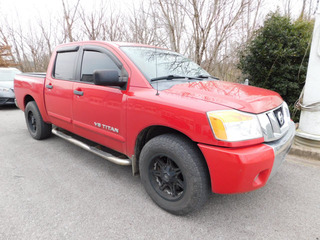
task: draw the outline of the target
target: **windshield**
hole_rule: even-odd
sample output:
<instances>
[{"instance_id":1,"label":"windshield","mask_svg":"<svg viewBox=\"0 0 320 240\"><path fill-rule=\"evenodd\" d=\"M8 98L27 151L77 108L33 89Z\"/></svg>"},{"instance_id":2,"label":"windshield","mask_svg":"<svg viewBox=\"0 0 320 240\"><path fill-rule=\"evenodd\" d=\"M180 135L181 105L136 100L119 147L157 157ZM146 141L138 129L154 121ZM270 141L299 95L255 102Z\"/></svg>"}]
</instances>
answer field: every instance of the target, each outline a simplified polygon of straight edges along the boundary
<instances>
[{"instance_id":1,"label":"windshield","mask_svg":"<svg viewBox=\"0 0 320 240\"><path fill-rule=\"evenodd\" d=\"M17 70L0 70L0 81L13 81L16 74L21 72Z\"/></svg>"},{"instance_id":2,"label":"windshield","mask_svg":"<svg viewBox=\"0 0 320 240\"><path fill-rule=\"evenodd\" d=\"M129 47L121 47L122 51L129 57L140 70L144 75L149 82L152 79L170 75L177 76L184 76L196 78L196 77L201 75L205 76L209 76L209 73L208 73L198 65L189 59L177 53L157 48L143 47Z\"/></svg>"}]
</instances>

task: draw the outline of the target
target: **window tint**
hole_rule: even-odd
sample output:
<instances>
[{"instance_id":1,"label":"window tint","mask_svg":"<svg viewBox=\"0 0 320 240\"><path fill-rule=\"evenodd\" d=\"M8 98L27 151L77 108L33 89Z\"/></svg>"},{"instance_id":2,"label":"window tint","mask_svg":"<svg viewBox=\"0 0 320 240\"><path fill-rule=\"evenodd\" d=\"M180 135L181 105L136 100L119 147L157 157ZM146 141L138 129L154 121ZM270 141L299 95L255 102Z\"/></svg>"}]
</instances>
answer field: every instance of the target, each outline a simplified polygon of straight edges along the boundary
<instances>
[{"instance_id":1,"label":"window tint","mask_svg":"<svg viewBox=\"0 0 320 240\"><path fill-rule=\"evenodd\" d=\"M92 51L84 51L84 54L82 64L81 77L81 81L92 82L93 82L93 72L96 70L101 70L105 69L112 70L117 70L120 76L121 71L108 55L104 53Z\"/></svg>"},{"instance_id":2,"label":"window tint","mask_svg":"<svg viewBox=\"0 0 320 240\"><path fill-rule=\"evenodd\" d=\"M75 63L76 65L77 52L60 52L62 53L58 53L56 59L54 77L57 79L71 80L75 77L73 75L74 71Z\"/></svg>"}]
</instances>

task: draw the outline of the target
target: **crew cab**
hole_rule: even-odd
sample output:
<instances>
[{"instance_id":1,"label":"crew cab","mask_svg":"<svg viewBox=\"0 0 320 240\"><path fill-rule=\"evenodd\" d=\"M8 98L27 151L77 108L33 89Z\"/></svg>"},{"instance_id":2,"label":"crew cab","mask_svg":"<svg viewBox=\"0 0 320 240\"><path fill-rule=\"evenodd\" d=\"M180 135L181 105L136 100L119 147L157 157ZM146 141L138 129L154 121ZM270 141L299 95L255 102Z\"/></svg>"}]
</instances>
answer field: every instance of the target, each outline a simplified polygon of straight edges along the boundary
<instances>
[{"instance_id":1,"label":"crew cab","mask_svg":"<svg viewBox=\"0 0 320 240\"><path fill-rule=\"evenodd\" d=\"M197 64L177 53L156 47L138 44L94 41L66 43L57 47L53 53L46 74L21 74L16 76L14 84L17 106L24 111L27 127L32 137L38 140L48 138L52 133L89 151L117 164L132 166L133 174L140 174L142 183L153 201L168 212L179 215L187 214L203 206L211 192L222 194L244 193L263 187L276 172L283 161L291 146L295 131L294 123L290 119L288 107L279 94L268 90L235 83L221 81L211 76Z\"/></svg>"}]
</instances>

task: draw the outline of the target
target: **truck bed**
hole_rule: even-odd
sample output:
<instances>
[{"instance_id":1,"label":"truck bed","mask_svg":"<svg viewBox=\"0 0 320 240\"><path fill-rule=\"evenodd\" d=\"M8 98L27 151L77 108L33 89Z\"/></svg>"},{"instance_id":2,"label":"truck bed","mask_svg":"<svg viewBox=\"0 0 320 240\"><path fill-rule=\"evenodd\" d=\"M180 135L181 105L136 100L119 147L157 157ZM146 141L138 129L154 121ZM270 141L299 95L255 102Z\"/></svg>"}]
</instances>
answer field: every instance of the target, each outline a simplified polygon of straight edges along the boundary
<instances>
[{"instance_id":1,"label":"truck bed","mask_svg":"<svg viewBox=\"0 0 320 240\"><path fill-rule=\"evenodd\" d=\"M46 74L45 72L25 72L27 73L16 74L19 75L31 77L36 77L45 78Z\"/></svg>"},{"instance_id":2,"label":"truck bed","mask_svg":"<svg viewBox=\"0 0 320 240\"><path fill-rule=\"evenodd\" d=\"M24 104L27 99L31 98L36 102L39 109L42 115L44 121L48 121L47 115L45 110L44 103L43 95L46 73L34 72L30 73L26 73L18 74L15 76L14 83L14 89L16 97L16 102L19 108L24 111L25 105L26 104Z\"/></svg>"}]
</instances>

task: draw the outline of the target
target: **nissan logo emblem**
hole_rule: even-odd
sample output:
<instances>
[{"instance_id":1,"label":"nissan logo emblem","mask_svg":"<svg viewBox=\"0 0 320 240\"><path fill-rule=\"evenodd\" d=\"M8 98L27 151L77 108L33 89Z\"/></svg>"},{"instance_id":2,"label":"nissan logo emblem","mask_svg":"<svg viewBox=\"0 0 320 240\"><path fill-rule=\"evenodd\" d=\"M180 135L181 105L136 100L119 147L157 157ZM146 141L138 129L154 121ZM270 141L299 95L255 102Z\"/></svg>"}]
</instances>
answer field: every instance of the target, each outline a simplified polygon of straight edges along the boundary
<instances>
[{"instance_id":1,"label":"nissan logo emblem","mask_svg":"<svg viewBox=\"0 0 320 240\"><path fill-rule=\"evenodd\" d=\"M277 113L277 117L281 126L282 125L284 124L284 117L281 111L280 111L278 112Z\"/></svg>"}]
</instances>

